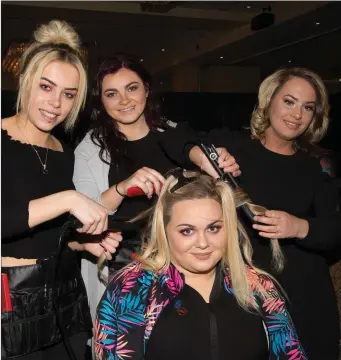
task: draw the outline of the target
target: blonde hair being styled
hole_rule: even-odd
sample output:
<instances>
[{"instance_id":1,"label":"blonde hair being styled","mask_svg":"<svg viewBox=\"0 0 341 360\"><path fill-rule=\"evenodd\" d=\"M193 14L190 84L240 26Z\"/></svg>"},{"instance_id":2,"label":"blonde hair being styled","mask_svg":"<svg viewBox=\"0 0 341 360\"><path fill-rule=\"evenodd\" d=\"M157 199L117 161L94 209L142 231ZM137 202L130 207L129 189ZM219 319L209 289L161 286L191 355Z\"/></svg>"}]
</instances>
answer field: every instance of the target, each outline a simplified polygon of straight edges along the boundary
<instances>
[{"instance_id":1,"label":"blonde hair being styled","mask_svg":"<svg viewBox=\"0 0 341 360\"><path fill-rule=\"evenodd\" d=\"M264 138L266 129L270 127L270 110L272 101L275 96L285 84L288 81L295 78L300 78L305 80L314 88L316 95L316 104L313 118L308 128L296 139L294 144L295 148L300 148L308 150L311 144L316 144L323 138L327 130L329 122L329 109L328 94L325 86L321 78L315 73L308 69L295 67L295 68L282 69L278 70L269 76L261 83L258 94L258 104L253 112L251 120L251 132L254 138L260 140Z\"/></svg>"},{"instance_id":2,"label":"blonde hair being styled","mask_svg":"<svg viewBox=\"0 0 341 360\"><path fill-rule=\"evenodd\" d=\"M283 270L285 261L283 253L280 246L278 238L270 238L270 245L272 256L271 267L278 273ZM265 207L253 204L251 200L245 192L239 187L235 192L238 193L239 197L240 206L244 205L248 207L254 215L258 215L263 216L267 210Z\"/></svg>"},{"instance_id":3,"label":"blonde hair being styled","mask_svg":"<svg viewBox=\"0 0 341 360\"><path fill-rule=\"evenodd\" d=\"M253 250L249 239L244 229L238 220L236 208L244 204L246 198L244 193L239 189L234 191L224 182L200 173L186 171L183 176L194 177L194 180L172 192L172 189L179 181L177 177L173 175L169 176L164 185L156 205L138 218L145 217L149 211L150 218L148 226L143 237L143 246L140 254L137 258L144 268L157 273L165 271L171 265L171 258L170 249L165 229L171 218L174 204L183 200L206 199L216 200L222 207L222 215L226 239L226 248L221 260L222 269L226 274L226 269L229 268L232 285L237 301L245 310L255 309L252 293L255 288L262 296L267 297L260 279L250 278L250 269L255 271L259 274L261 279L273 280L270 275L254 266L252 260Z\"/></svg>"},{"instance_id":4,"label":"blonde hair being styled","mask_svg":"<svg viewBox=\"0 0 341 360\"><path fill-rule=\"evenodd\" d=\"M85 67L80 50L80 40L78 35L68 23L58 20L54 20L46 24L40 26L34 33L34 41L23 54L20 65L20 78L18 95L17 100L17 112L23 111L27 112L29 109L31 90L38 85L43 71L46 66L53 61L58 61L72 65L79 71L80 81L72 110L65 120L64 125L66 130L71 130L74 126L80 110L85 105L87 90L87 77Z\"/></svg>"}]
</instances>

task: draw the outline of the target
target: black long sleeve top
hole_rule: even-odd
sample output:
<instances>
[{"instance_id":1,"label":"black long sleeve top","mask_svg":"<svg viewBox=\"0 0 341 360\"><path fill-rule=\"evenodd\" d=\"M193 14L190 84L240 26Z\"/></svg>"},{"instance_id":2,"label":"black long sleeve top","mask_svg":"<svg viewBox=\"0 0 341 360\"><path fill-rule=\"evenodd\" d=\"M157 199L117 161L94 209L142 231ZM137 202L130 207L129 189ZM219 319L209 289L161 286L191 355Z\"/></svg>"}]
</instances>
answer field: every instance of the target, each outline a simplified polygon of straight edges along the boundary
<instances>
[{"instance_id":1,"label":"black long sleeve top","mask_svg":"<svg viewBox=\"0 0 341 360\"><path fill-rule=\"evenodd\" d=\"M2 256L21 258L47 258L57 251L60 229L65 220L67 215L60 216L57 218L30 229L28 223L28 209L30 201L39 198L62 191L74 189L72 181L74 158L73 151L63 144L63 152L49 150L47 160L48 174L43 174L41 163L31 146L12 139L4 129L1 133L2 143L2 156L1 161L2 178L1 201L1 226ZM41 158L45 160L46 148L35 146Z\"/></svg>"},{"instance_id":2,"label":"black long sleeve top","mask_svg":"<svg viewBox=\"0 0 341 360\"><path fill-rule=\"evenodd\" d=\"M109 171L109 185L110 187L126 179L139 169L143 167L148 167L153 169L165 176L168 171L177 167L183 167L188 168L194 166L187 159L184 149L183 143L188 140L195 137L194 133L185 123L181 123L175 128L169 128L162 132L155 132L151 131L144 137L135 141L128 141L122 140L120 144L120 149L124 156L117 158L111 165ZM149 200L145 195L132 198L125 198L116 213L117 216L131 218L150 207L155 200L155 195Z\"/></svg>"}]
</instances>

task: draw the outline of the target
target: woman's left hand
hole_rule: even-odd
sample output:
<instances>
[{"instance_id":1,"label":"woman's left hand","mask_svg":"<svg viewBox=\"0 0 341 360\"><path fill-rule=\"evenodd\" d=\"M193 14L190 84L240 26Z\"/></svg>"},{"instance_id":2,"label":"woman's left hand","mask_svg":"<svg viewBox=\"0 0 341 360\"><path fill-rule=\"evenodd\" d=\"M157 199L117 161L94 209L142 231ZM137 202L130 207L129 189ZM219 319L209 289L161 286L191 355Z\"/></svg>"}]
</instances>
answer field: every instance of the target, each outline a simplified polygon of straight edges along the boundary
<instances>
[{"instance_id":1,"label":"woman's left hand","mask_svg":"<svg viewBox=\"0 0 341 360\"><path fill-rule=\"evenodd\" d=\"M309 229L309 223L305 220L292 215L283 211L279 211L269 210L265 212L264 216L260 216L258 215L254 217L254 220L263 224L253 224L253 228L259 231L259 235L266 238L274 238L278 239L287 238L297 238L302 239L306 237L308 233Z\"/></svg>"},{"instance_id":2,"label":"woman's left hand","mask_svg":"<svg viewBox=\"0 0 341 360\"><path fill-rule=\"evenodd\" d=\"M111 232L109 231L104 233L105 236L97 242L90 242L80 243L76 241L69 243L69 247L74 250L81 251L87 251L97 257L100 257L104 253L107 260L112 260L112 254L116 253L117 248L122 240L122 236L120 232Z\"/></svg>"},{"instance_id":3,"label":"woman's left hand","mask_svg":"<svg viewBox=\"0 0 341 360\"><path fill-rule=\"evenodd\" d=\"M113 255L116 251L122 239L122 237L121 233L117 232L111 232L109 231L105 233L105 237L98 243L85 243L84 246L84 250L89 252L99 258L102 255L103 251L105 255L107 260L111 260Z\"/></svg>"},{"instance_id":4,"label":"woman's left hand","mask_svg":"<svg viewBox=\"0 0 341 360\"><path fill-rule=\"evenodd\" d=\"M220 168L226 173L231 173L235 177L240 176L241 172L239 169L239 166L233 156L229 154L226 148L217 148L217 151L219 155L218 162ZM213 168L209 161L203 153L202 152L200 168L208 174L214 177L214 178L218 178L218 174L216 172Z\"/></svg>"}]
</instances>

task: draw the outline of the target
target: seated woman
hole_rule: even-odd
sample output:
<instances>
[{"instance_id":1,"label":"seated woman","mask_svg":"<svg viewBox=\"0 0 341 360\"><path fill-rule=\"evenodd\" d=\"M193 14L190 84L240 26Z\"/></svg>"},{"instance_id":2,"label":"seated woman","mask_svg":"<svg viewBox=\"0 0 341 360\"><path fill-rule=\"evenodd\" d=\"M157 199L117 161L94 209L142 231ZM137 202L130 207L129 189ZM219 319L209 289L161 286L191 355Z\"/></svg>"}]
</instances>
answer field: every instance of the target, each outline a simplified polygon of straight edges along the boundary
<instances>
[{"instance_id":1,"label":"seated woman","mask_svg":"<svg viewBox=\"0 0 341 360\"><path fill-rule=\"evenodd\" d=\"M97 359L117 359L128 354L130 359L195 360L231 358L240 360L289 359L306 359L305 353L299 341L283 296L270 275L255 267L252 262L252 250L248 237L238 221L235 207L242 205L245 197L241 192L234 193L228 185L209 176L178 170L167 178L151 215L142 250L136 261L115 273L98 306L95 328L95 350Z\"/></svg>"}]
</instances>

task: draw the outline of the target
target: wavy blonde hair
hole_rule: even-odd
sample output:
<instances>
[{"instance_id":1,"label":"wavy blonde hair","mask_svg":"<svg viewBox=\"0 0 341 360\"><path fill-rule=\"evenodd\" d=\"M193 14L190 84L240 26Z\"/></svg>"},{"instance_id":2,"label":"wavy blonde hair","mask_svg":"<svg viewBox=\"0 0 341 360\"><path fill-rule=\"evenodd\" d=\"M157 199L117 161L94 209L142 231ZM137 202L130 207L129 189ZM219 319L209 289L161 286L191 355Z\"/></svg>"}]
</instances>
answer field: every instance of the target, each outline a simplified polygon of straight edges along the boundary
<instances>
[{"instance_id":1,"label":"wavy blonde hair","mask_svg":"<svg viewBox=\"0 0 341 360\"><path fill-rule=\"evenodd\" d=\"M171 255L166 233L166 227L169 222L172 215L172 210L175 203L185 200L204 199L214 199L222 206L222 215L226 236L226 244L225 251L221 260L221 265L224 272L229 267L232 285L238 303L245 309L256 308L253 301L252 290L248 276L247 266L266 278L270 278L273 280L269 274L255 267L252 260L253 250L249 239L237 216L236 208L244 204L246 200L245 194L240 190L233 191L225 182L218 181L207 175L195 172L186 172L186 177L197 177L194 181L180 188L173 192L171 190L178 180L173 174L166 180L156 205L138 218L145 217L149 212L150 218L149 223L143 237L143 244L141 252L136 259L141 262L143 268L150 270L156 273L165 271L171 265ZM256 281L255 285L259 293L266 297L266 293L260 281Z\"/></svg>"},{"instance_id":2,"label":"wavy blonde hair","mask_svg":"<svg viewBox=\"0 0 341 360\"><path fill-rule=\"evenodd\" d=\"M28 112L31 98L31 90L38 85L43 71L46 66L53 61L58 61L73 65L79 71L80 81L76 97L71 111L64 122L64 126L67 131L72 129L76 122L79 112L85 105L87 90L87 77L85 67L80 50L80 40L78 35L68 23L58 20L54 20L42 25L34 32L34 41L23 54L20 65L20 75L19 88L16 107L18 112L23 111Z\"/></svg>"},{"instance_id":3,"label":"wavy blonde hair","mask_svg":"<svg viewBox=\"0 0 341 360\"><path fill-rule=\"evenodd\" d=\"M254 110L251 118L251 122L250 126L253 137L260 140L264 138L266 129L270 127L270 110L272 101L275 96L285 84L288 81L294 78L300 78L305 80L314 88L316 95L316 106L312 121L305 131L299 138L295 140L295 147L304 148L308 145L317 143L325 136L329 122L329 109L328 94L325 86L321 78L315 73L308 69L295 67L295 68L282 69L278 70L266 78L260 85L258 95L258 104Z\"/></svg>"}]
</instances>

